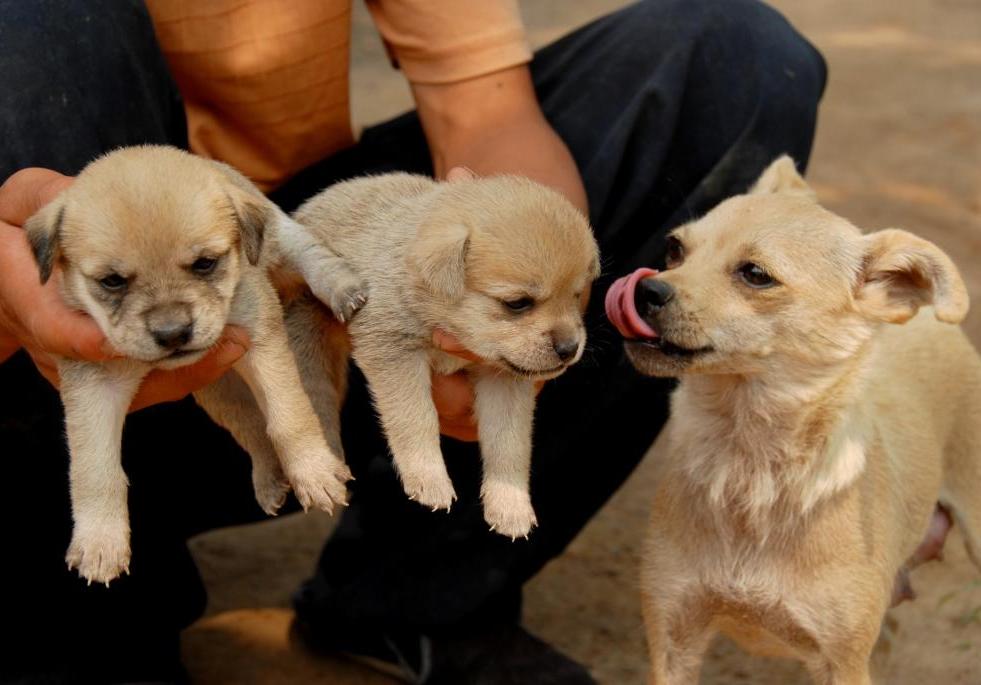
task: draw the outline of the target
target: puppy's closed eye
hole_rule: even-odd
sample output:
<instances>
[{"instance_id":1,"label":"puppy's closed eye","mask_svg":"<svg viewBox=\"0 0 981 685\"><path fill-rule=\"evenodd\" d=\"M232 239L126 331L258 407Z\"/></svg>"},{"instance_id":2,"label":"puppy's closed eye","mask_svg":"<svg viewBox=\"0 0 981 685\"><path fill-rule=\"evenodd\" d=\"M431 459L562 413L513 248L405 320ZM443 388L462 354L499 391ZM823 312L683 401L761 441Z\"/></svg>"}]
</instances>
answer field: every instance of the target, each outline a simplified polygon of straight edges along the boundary
<instances>
[{"instance_id":1,"label":"puppy's closed eye","mask_svg":"<svg viewBox=\"0 0 981 685\"><path fill-rule=\"evenodd\" d=\"M220 257L208 257L202 256L195 260L190 267L191 271L197 275L204 276L209 275L213 273L219 261Z\"/></svg>"},{"instance_id":2,"label":"puppy's closed eye","mask_svg":"<svg viewBox=\"0 0 981 685\"><path fill-rule=\"evenodd\" d=\"M129 284L129 279L117 273L113 272L97 280L99 284L105 291L113 293L121 293L125 291Z\"/></svg>"},{"instance_id":3,"label":"puppy's closed eye","mask_svg":"<svg viewBox=\"0 0 981 685\"><path fill-rule=\"evenodd\" d=\"M502 304L510 311L514 313L523 313L529 311L534 307L535 303L534 299L527 297L521 297L509 300L502 300Z\"/></svg>"}]
</instances>

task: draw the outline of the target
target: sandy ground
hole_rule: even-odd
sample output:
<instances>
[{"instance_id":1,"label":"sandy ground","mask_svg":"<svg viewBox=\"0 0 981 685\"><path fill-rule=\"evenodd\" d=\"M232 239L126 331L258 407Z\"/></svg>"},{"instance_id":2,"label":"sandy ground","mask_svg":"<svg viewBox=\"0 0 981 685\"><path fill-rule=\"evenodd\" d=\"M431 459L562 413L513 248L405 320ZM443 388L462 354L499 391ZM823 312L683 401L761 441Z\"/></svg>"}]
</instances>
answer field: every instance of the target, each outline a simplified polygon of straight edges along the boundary
<instances>
[{"instance_id":1,"label":"sandy ground","mask_svg":"<svg viewBox=\"0 0 981 685\"><path fill-rule=\"evenodd\" d=\"M826 204L868 230L892 226L908 228L942 245L959 263L975 301L981 301L981 2L974 0L777 0L773 2L826 54L832 74L822 110L810 177ZM184 654L192 674L200 683L330 683L367 685L393 682L346 661L316 659L288 642L289 594L308 573L331 524L325 517L311 515L290 517L254 526L212 532L194 541L195 552L211 594L209 614L186 632ZM528 627L586 664L602 683L617 685L643 682L645 655L635 585L638 545L646 516L655 448L635 475L562 556L547 567L527 588L526 621ZM888 684L981 684L981 580L967 561L959 536L948 541L946 560L922 567L912 578L920 598L893 611L897 627L888 660ZM354 117L358 123L376 122L409 106L409 97L402 79L388 68L369 21L359 8L353 49ZM722 640L714 645L704 668L702 683L792 684L809 682L794 664L748 658ZM540 46L593 17L625 4L614 0L526 0L522 4L534 43ZM975 343L981 345L981 307L975 307L966 325Z\"/></svg>"}]
</instances>

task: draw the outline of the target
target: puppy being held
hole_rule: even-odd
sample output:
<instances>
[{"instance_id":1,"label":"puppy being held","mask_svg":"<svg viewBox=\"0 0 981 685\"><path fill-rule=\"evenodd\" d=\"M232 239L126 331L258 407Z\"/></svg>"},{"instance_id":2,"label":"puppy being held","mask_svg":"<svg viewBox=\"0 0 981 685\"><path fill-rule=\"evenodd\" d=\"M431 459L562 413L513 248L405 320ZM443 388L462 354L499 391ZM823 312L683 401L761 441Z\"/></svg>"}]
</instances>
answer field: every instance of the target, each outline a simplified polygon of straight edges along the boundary
<instances>
[{"instance_id":1,"label":"puppy being held","mask_svg":"<svg viewBox=\"0 0 981 685\"><path fill-rule=\"evenodd\" d=\"M527 535L537 522L528 491L536 381L555 378L581 357L587 337L582 318L590 287L599 270L597 247L587 219L560 194L524 178L501 176L439 183L423 176L392 174L352 180L332 186L304 204L293 216L316 241L342 256L369 286L371 297L349 327L353 357L367 380L407 495L432 509L448 509L456 496L442 457L437 413L431 397L430 373L450 374L465 368L473 381L483 467L482 497L485 518L495 532L514 538ZM477 365L439 351L432 343L432 333L439 326L486 362ZM315 264L301 264L304 273L316 273Z\"/></svg>"},{"instance_id":2,"label":"puppy being held","mask_svg":"<svg viewBox=\"0 0 981 685\"><path fill-rule=\"evenodd\" d=\"M910 567L934 554L951 516L963 533L971 560L981 567L981 360L959 327L968 309L968 293L953 263L936 245L893 228L863 235L853 225L821 207L788 157L772 163L748 194L728 199L701 219L676 229L668 239L666 272L645 270L620 280L608 293L608 313L626 338L627 355L642 374L679 377L653 495L653 510L642 569L642 600L652 667L651 684L697 683L702 656L714 634L721 631L752 652L801 660L818 684L871 683L870 660L885 615Z\"/></svg>"},{"instance_id":3,"label":"puppy being held","mask_svg":"<svg viewBox=\"0 0 981 685\"><path fill-rule=\"evenodd\" d=\"M266 271L275 260L305 247L292 221L241 175L226 166L169 147L143 146L116 150L90 163L67 189L25 224L43 284L60 264L62 294L67 304L91 315L121 358L99 363L58 359L70 457L70 484L74 530L65 561L88 580L107 583L130 568L130 537L126 477L121 464L121 435L127 409L144 376L153 368L171 369L198 361L218 340L227 323L243 326L252 338L251 348L224 379L194 395L219 422L230 411L223 397L246 383L263 413L265 430L276 451L252 453L257 500L268 512L276 511L291 485L302 504L328 510L345 502L349 471L338 455L328 447L320 422L304 391L289 345L278 297ZM360 282L337 257L319 276L322 291L332 281L336 309L363 302Z\"/></svg>"}]
</instances>

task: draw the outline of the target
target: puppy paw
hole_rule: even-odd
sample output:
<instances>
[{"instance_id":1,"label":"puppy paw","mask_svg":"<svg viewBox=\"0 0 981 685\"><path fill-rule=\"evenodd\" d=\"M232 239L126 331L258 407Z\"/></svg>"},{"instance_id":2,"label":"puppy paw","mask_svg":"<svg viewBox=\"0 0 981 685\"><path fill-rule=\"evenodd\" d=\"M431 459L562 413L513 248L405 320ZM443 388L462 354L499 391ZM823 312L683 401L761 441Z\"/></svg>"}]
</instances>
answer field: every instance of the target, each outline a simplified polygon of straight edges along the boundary
<instances>
[{"instance_id":1,"label":"puppy paw","mask_svg":"<svg viewBox=\"0 0 981 685\"><path fill-rule=\"evenodd\" d=\"M352 475L347 465L335 458L322 456L304 460L292 468L289 477L294 492L304 511L315 508L332 514L335 506L347 506L347 493L346 482L352 479Z\"/></svg>"},{"instance_id":2,"label":"puppy paw","mask_svg":"<svg viewBox=\"0 0 981 685\"><path fill-rule=\"evenodd\" d=\"M116 578L122 573L128 573L131 554L128 528L124 526L98 528L100 529L85 531L75 529L65 559L69 570L77 569L79 575L87 580L90 585L92 582L103 583L108 587L110 581Z\"/></svg>"},{"instance_id":3,"label":"puppy paw","mask_svg":"<svg viewBox=\"0 0 981 685\"><path fill-rule=\"evenodd\" d=\"M538 523L527 489L508 484L490 482L482 486L482 497L485 521L490 525L491 530L514 540L520 537L527 538L531 531Z\"/></svg>"},{"instance_id":4,"label":"puppy paw","mask_svg":"<svg viewBox=\"0 0 981 685\"><path fill-rule=\"evenodd\" d=\"M291 488L290 483L281 471L269 469L253 469L253 482L256 499L261 508L267 515L275 516L284 503Z\"/></svg>"},{"instance_id":5,"label":"puppy paw","mask_svg":"<svg viewBox=\"0 0 981 685\"><path fill-rule=\"evenodd\" d=\"M330 284L320 284L314 291L317 297L329 307L336 318L342 323L347 322L368 302L368 287L367 283L353 276L339 278L335 275Z\"/></svg>"},{"instance_id":6,"label":"puppy paw","mask_svg":"<svg viewBox=\"0 0 981 685\"><path fill-rule=\"evenodd\" d=\"M410 499L430 508L434 511L441 510L449 511L453 502L457 497L452 483L446 471L445 466L440 459L436 466L432 467L405 469L400 469L400 475L405 493Z\"/></svg>"}]
</instances>

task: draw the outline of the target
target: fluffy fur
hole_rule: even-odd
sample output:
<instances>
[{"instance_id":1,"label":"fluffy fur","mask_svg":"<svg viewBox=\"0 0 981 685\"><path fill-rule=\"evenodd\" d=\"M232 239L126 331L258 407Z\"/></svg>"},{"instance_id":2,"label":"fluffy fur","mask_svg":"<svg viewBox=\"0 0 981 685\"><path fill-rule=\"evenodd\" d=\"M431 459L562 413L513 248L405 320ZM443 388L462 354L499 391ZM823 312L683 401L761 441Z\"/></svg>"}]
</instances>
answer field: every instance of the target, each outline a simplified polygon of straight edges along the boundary
<instances>
[{"instance_id":1,"label":"fluffy fur","mask_svg":"<svg viewBox=\"0 0 981 685\"><path fill-rule=\"evenodd\" d=\"M25 227L45 282L56 264L61 265L61 289L67 304L90 314L123 358L100 363L58 359L71 460L70 479L74 531L67 555L68 565L90 581L107 583L129 568L130 556L126 477L121 464L120 443L125 414L144 376L155 368L170 369L192 363L216 344L226 323L246 327L253 343L233 373L195 396L218 422L230 427L246 448L250 447L250 432L264 434L251 442L274 448L251 450L257 499L266 511L275 511L291 485L303 505L329 510L346 499L345 481L351 477L338 452L327 445L323 430L336 430L336 419L321 423L303 389L284 325L278 297L266 271L306 250L305 234L242 176L228 167L167 147L150 146L119 149L89 164L66 191L28 221ZM318 247L318 287L339 312L351 312L364 301L359 281L334 254ZM240 414L240 396L254 396L263 415L258 421Z\"/></svg>"},{"instance_id":2,"label":"fluffy fur","mask_svg":"<svg viewBox=\"0 0 981 685\"><path fill-rule=\"evenodd\" d=\"M968 310L967 292L951 260L935 246L904 231L886 230L864 235L845 220L821 208L788 157L771 165L749 194L729 199L703 218L676 230L668 269L656 277L673 287L673 296L665 305L640 311L662 337L658 342L627 342L628 357L644 373L682 378L674 394L642 571L643 606L652 666L651 684L695 683L703 653L716 631L726 633L751 652L801 659L819 684L871 683L869 660L896 581L913 562L939 501L962 529L972 561L981 562L981 361L958 326ZM753 263L775 281L772 285L748 270Z\"/></svg>"}]
</instances>

